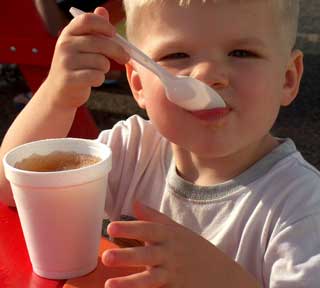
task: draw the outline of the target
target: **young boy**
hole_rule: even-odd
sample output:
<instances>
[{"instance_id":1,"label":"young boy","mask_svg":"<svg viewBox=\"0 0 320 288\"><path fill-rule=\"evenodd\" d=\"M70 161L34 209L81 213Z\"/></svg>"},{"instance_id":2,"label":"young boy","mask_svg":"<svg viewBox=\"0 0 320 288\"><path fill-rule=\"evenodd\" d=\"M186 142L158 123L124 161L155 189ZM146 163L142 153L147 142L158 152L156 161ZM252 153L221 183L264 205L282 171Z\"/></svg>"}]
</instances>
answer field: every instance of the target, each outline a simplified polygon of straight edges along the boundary
<instances>
[{"instance_id":1,"label":"young boy","mask_svg":"<svg viewBox=\"0 0 320 288\"><path fill-rule=\"evenodd\" d=\"M161 82L153 73L130 61L124 50L110 41L115 29L109 24L107 12L103 8L96 9L95 13L83 15L73 20L64 30L58 40L50 72L46 80L9 129L1 147L1 158L9 149L28 141L51 137L65 137L70 128L76 109L88 99L91 88L101 84L109 67L108 57L126 65L128 79L133 95L139 106L147 111L150 122L134 116L101 133L98 140L111 147L113 152L113 168L109 176L109 186L105 213L112 219L122 215L134 216L138 221L114 222L108 226L109 236L143 240L146 246L111 250L103 253L102 262L110 266L147 266L145 272L108 280L106 287L270 287L320 287L320 173L304 160L291 140L275 138L269 133L281 106L288 106L297 95L303 70L303 53L294 49L298 12L298 1L292 0L216 0L212 1L138 0L125 2L129 39L160 64L174 74L190 75L204 82L216 90L227 103L226 109L191 112L178 107L167 99ZM0 185L2 200L14 205L8 186L1 169Z\"/></svg>"}]
</instances>

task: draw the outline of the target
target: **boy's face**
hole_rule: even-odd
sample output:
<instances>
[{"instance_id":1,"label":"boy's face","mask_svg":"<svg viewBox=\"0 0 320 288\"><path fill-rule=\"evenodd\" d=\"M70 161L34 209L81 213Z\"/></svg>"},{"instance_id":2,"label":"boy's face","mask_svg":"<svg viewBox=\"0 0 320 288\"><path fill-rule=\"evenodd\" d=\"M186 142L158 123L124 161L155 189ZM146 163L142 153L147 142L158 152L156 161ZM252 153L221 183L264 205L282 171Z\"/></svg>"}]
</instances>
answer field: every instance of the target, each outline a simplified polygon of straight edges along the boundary
<instances>
[{"instance_id":1,"label":"boy's face","mask_svg":"<svg viewBox=\"0 0 320 288\"><path fill-rule=\"evenodd\" d=\"M280 31L277 17L273 16L274 11L266 1L243 1L223 0L204 4L194 3L188 8L178 7L172 0L163 5L155 4L145 9L140 15L142 24L137 29L136 44L157 62L174 74L189 75L203 81L216 90L227 103L228 109L221 114L215 113L203 113L195 114L184 110L167 100L161 81L151 72L141 67L136 67L139 75L129 72L129 81L136 99L141 107L146 108L150 118L159 131L172 142L200 155L225 156L255 144L259 147L259 142L268 134L276 118L281 105L287 105L294 99L301 74L294 72L301 62L301 54L289 55L283 36Z\"/></svg>"}]
</instances>

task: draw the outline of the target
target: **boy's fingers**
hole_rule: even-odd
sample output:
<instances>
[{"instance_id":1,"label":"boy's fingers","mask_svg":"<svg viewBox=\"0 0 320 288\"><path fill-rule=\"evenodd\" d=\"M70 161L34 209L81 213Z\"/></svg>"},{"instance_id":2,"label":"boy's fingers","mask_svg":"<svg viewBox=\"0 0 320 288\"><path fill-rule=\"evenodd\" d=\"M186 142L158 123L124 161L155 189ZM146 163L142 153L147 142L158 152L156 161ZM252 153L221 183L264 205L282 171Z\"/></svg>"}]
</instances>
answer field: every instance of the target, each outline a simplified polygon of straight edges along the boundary
<instances>
[{"instance_id":1,"label":"boy's fingers","mask_svg":"<svg viewBox=\"0 0 320 288\"><path fill-rule=\"evenodd\" d=\"M147 221L165 224L174 224L175 222L166 215L152 208L145 205L138 201L134 201L133 207L134 213L137 218L137 219Z\"/></svg>"},{"instance_id":2,"label":"boy's fingers","mask_svg":"<svg viewBox=\"0 0 320 288\"><path fill-rule=\"evenodd\" d=\"M78 83L85 83L90 86L93 87L98 87L102 85L105 80L105 74L102 72L98 70L91 69L87 69L85 70L81 70L75 71L70 75L69 79L65 79L69 86L78 85L80 84Z\"/></svg>"},{"instance_id":3,"label":"boy's fingers","mask_svg":"<svg viewBox=\"0 0 320 288\"><path fill-rule=\"evenodd\" d=\"M154 245L148 246L143 246L131 248L125 248L106 250L102 255L102 261L104 265L109 266L115 266L119 267L128 266L156 266L161 265L164 261L164 255L163 250L160 246Z\"/></svg>"},{"instance_id":4,"label":"boy's fingers","mask_svg":"<svg viewBox=\"0 0 320 288\"><path fill-rule=\"evenodd\" d=\"M116 31L115 27L104 17L93 13L85 13L73 19L69 24L64 31L64 33L69 33L72 35L76 36L81 35L92 34L103 35L111 37L115 35Z\"/></svg>"},{"instance_id":5,"label":"boy's fingers","mask_svg":"<svg viewBox=\"0 0 320 288\"><path fill-rule=\"evenodd\" d=\"M65 59L63 65L69 70L84 70L91 69L100 71L104 73L107 73L110 69L110 61L103 55L91 53L77 53L72 59L65 57Z\"/></svg>"},{"instance_id":6,"label":"boy's fingers","mask_svg":"<svg viewBox=\"0 0 320 288\"><path fill-rule=\"evenodd\" d=\"M78 41L83 43L81 43L82 51L80 52L89 53L98 53L103 55L108 58L110 58L114 60L120 64L124 64L128 62L130 58L129 56L122 47L117 44L109 38L104 36L82 36L84 37L79 36L77 40Z\"/></svg>"},{"instance_id":7,"label":"boy's fingers","mask_svg":"<svg viewBox=\"0 0 320 288\"><path fill-rule=\"evenodd\" d=\"M110 236L114 238L121 238L134 239L146 242L155 243L160 243L164 242L167 238L168 232L164 229L168 229L165 225L142 221L114 221L108 225L107 231Z\"/></svg>"},{"instance_id":8,"label":"boy's fingers","mask_svg":"<svg viewBox=\"0 0 320 288\"><path fill-rule=\"evenodd\" d=\"M122 47L115 43L108 37L104 36L92 35L86 35L84 36L80 36L74 37L73 41L64 41L62 40L57 43L63 49L75 49L80 50L77 52L84 53L93 53L100 54L108 58L112 58L120 64L125 64L130 60L129 56Z\"/></svg>"}]
</instances>

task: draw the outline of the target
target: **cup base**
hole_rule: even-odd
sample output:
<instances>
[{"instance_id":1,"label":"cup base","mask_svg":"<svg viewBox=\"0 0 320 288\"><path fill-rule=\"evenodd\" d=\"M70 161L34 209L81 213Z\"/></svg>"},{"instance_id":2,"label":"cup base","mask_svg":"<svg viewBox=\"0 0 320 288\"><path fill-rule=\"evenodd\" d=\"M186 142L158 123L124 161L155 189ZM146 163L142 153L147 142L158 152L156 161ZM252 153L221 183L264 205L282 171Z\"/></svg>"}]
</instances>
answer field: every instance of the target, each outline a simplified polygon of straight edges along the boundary
<instances>
[{"instance_id":1,"label":"cup base","mask_svg":"<svg viewBox=\"0 0 320 288\"><path fill-rule=\"evenodd\" d=\"M43 269L33 267L33 272L39 276L43 278L51 279L62 280L70 279L80 277L90 273L96 269L98 262L99 261L95 261L94 263L90 265L80 269L69 271L55 271L41 270Z\"/></svg>"}]
</instances>

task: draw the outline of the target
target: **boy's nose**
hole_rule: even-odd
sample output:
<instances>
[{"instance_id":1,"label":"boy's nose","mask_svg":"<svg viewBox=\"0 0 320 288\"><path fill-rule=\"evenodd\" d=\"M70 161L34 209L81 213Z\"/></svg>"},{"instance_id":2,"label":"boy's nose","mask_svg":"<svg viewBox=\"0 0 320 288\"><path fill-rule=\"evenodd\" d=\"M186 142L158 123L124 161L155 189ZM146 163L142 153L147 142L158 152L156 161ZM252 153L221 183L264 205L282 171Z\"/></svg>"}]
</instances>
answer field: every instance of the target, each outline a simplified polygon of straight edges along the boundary
<instances>
[{"instance_id":1,"label":"boy's nose","mask_svg":"<svg viewBox=\"0 0 320 288\"><path fill-rule=\"evenodd\" d=\"M211 62L202 62L198 63L194 66L190 76L199 80L214 88L224 88L228 86L229 85L229 81L228 74L217 62L209 61Z\"/></svg>"}]
</instances>

